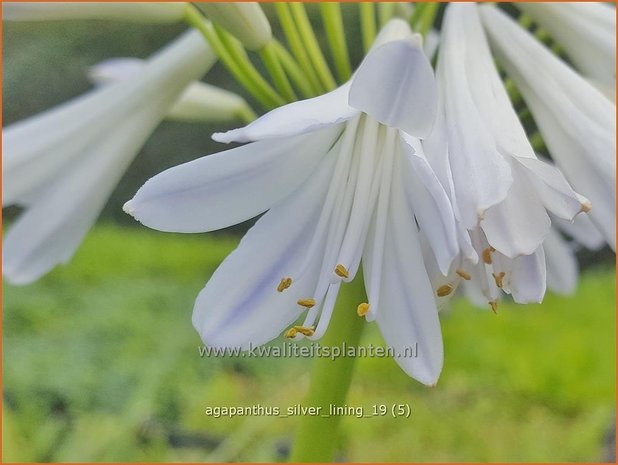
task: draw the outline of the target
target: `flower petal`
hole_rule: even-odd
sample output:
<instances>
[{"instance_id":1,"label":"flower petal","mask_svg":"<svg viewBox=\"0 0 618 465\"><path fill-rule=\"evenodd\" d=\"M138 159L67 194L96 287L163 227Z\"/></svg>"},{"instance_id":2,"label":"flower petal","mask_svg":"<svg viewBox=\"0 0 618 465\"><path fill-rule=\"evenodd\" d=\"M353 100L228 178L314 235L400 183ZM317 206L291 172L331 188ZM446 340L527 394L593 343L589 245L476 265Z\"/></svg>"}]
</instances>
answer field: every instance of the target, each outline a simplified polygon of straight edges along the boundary
<instances>
[{"instance_id":1,"label":"flower petal","mask_svg":"<svg viewBox=\"0 0 618 465\"><path fill-rule=\"evenodd\" d=\"M555 292L559 294L571 295L575 290L577 285L578 271L578 266L575 254L572 248L560 235L554 227L542 245L545 251L547 271L547 286Z\"/></svg>"},{"instance_id":2,"label":"flower petal","mask_svg":"<svg viewBox=\"0 0 618 465\"><path fill-rule=\"evenodd\" d=\"M578 243L591 250L598 250L604 246L605 242L604 238L592 222L588 214L582 214L575 217L574 221L569 221L558 218L552 218L552 222L557 228L565 233Z\"/></svg>"},{"instance_id":3,"label":"flower petal","mask_svg":"<svg viewBox=\"0 0 618 465\"><path fill-rule=\"evenodd\" d=\"M308 135L302 135L275 141L261 141L211 155L169 169L148 180L125 206L125 210L146 226L157 230L190 233L216 230L245 221L262 213L288 195L310 176L339 136L341 128L333 127Z\"/></svg>"},{"instance_id":4,"label":"flower petal","mask_svg":"<svg viewBox=\"0 0 618 465\"><path fill-rule=\"evenodd\" d=\"M420 141L402 133L401 146L403 150L401 163L403 183L409 208L413 211L420 228L430 244L441 272L447 275L452 262L459 252L459 245L455 217L450 202L446 193L425 157Z\"/></svg>"},{"instance_id":5,"label":"flower petal","mask_svg":"<svg viewBox=\"0 0 618 465\"><path fill-rule=\"evenodd\" d=\"M546 289L546 271L545 256L543 246L540 246L535 252L529 255L524 255L514 258L509 258L496 253L494 259L494 271L505 271L503 290L512 295L514 301L521 304L534 303L538 303L542 302Z\"/></svg>"},{"instance_id":6,"label":"flower petal","mask_svg":"<svg viewBox=\"0 0 618 465\"><path fill-rule=\"evenodd\" d=\"M589 208L589 203L586 199L574 192L560 171L550 164L538 159L514 157L514 160L526 168L527 178L536 191L544 206L555 215L561 218L571 220L584 209Z\"/></svg>"},{"instance_id":7,"label":"flower petal","mask_svg":"<svg viewBox=\"0 0 618 465\"><path fill-rule=\"evenodd\" d=\"M231 253L215 272L197 298L193 314L193 324L206 345L220 347L248 347L265 343L279 335L285 327L298 318L304 310L296 304L298 299L305 299L312 296L317 282L322 258L316 255L304 277L283 292L277 292L277 287L283 277L290 276L304 261L307 246L310 242L328 189L336 156L332 154L325 158L315 175L311 177L290 196L266 213L244 237L235 251Z\"/></svg>"},{"instance_id":8,"label":"flower petal","mask_svg":"<svg viewBox=\"0 0 618 465\"><path fill-rule=\"evenodd\" d=\"M368 114L387 126L398 128L413 136L421 138L427 137L431 131L437 113L437 91L432 67L422 48L421 40L415 35L407 39L392 41L372 49L364 59L352 80L349 97L349 105Z\"/></svg>"},{"instance_id":9,"label":"flower petal","mask_svg":"<svg viewBox=\"0 0 618 465\"><path fill-rule=\"evenodd\" d=\"M363 260L364 276L371 276L373 271L370 267L380 267L382 278L376 321L388 346L392 347L396 355L395 361L406 373L424 384L433 385L437 382L443 363L443 349L439 318L433 291L424 267L419 235L412 212L406 207L406 201L400 176L401 166L394 166L393 180L384 248L383 264L375 264L365 261L365 257L371 257L374 244L368 239ZM417 357L400 356L415 345L418 349Z\"/></svg>"},{"instance_id":10,"label":"flower petal","mask_svg":"<svg viewBox=\"0 0 618 465\"><path fill-rule=\"evenodd\" d=\"M484 100L478 91L480 87L486 88L493 85L484 73L473 72L478 69L486 70L488 65L482 61L488 56L478 54L478 50L486 46L482 40L484 36L473 33L479 28L470 27L471 21L476 18L475 4L453 4L447 7L443 28L441 47L437 69L437 77L444 104L446 133L448 144L449 159L461 222L469 230L474 229L486 210L504 200L513 181L509 164L500 151L492 130L494 124L484 116Z\"/></svg>"},{"instance_id":11,"label":"flower petal","mask_svg":"<svg viewBox=\"0 0 618 465\"><path fill-rule=\"evenodd\" d=\"M32 204L10 229L3 241L3 272L10 282L17 284L27 284L36 280L58 264L67 262L75 252L89 229L95 221L113 189L158 120L156 116L157 110L145 106L143 113L135 115L110 137L93 141L94 150L85 157L79 158L64 173L42 188L37 197L32 199Z\"/></svg>"},{"instance_id":12,"label":"flower petal","mask_svg":"<svg viewBox=\"0 0 618 465\"><path fill-rule=\"evenodd\" d=\"M523 167L512 164L512 169L514 181L510 189L509 194L503 202L487 210L481 223L481 227L485 234L490 245L506 256L514 258L520 255L528 255L534 253L550 231L551 223L543 205L539 202L535 192L526 178Z\"/></svg>"},{"instance_id":13,"label":"flower petal","mask_svg":"<svg viewBox=\"0 0 618 465\"><path fill-rule=\"evenodd\" d=\"M294 102L271 111L244 127L222 133L216 133L211 137L216 141L224 143L237 142L241 143L310 133L318 129L344 122L358 114L358 110L351 107L347 103L350 84L347 83L335 90L315 98Z\"/></svg>"}]
</instances>

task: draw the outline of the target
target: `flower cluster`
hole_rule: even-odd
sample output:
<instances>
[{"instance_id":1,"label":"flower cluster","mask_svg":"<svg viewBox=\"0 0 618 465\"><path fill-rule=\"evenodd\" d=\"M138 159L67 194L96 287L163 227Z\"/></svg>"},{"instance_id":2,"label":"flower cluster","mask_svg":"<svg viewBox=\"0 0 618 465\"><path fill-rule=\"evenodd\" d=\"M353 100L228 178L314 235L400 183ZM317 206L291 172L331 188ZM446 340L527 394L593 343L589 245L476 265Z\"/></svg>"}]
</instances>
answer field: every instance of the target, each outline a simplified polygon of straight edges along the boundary
<instances>
[{"instance_id":1,"label":"flower cluster","mask_svg":"<svg viewBox=\"0 0 618 465\"><path fill-rule=\"evenodd\" d=\"M435 74L423 38L403 18L387 21L351 78L332 91L277 107L244 127L212 136L217 142L245 144L168 169L149 180L123 208L146 226L157 230L190 233L214 231L263 215L209 280L195 302L193 322L205 344L216 347L261 345L283 334L291 339L319 339L328 328L339 290L362 270L368 300L349 310L378 325L387 345L396 348L418 344L418 357L396 359L405 372L426 385L436 384L444 358L438 312L458 290L497 311L499 299L508 293L516 303L541 302L548 285L559 292L572 292L577 278L576 246L615 248L615 105L611 91L615 86L615 15L603 4L524 4L522 10L550 32L570 59L568 63L497 7L455 2L444 9ZM30 282L71 257L125 168L158 122L167 115L177 118L231 118L247 106L241 98L196 82L213 63L216 57L197 32L190 32L146 62L127 60L107 62L92 69L91 76L102 86L82 98L5 130L3 202L27 207L4 241L4 274L15 283ZM251 49L278 51L264 16L234 34L242 9L230 11L222 4L209 4L204 11ZM514 100L526 107L552 160L542 157ZM182 17L183 4L160 5L149 13L156 19ZM328 87L330 79L318 65L314 86ZM265 102L277 102L279 96L262 87ZM211 38L217 31L204 26L201 31ZM308 56L319 65L319 53ZM38 12L24 7L24 16ZM504 71L512 85L505 87Z\"/></svg>"}]
</instances>

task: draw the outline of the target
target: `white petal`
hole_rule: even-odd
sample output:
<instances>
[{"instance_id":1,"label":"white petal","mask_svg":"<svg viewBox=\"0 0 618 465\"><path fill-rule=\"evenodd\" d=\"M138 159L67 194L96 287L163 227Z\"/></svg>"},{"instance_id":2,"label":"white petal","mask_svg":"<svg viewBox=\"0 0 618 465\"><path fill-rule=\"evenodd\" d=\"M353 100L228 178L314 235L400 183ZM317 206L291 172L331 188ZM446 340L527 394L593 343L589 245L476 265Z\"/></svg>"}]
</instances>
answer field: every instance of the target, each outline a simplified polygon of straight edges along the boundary
<instances>
[{"instance_id":1,"label":"white petal","mask_svg":"<svg viewBox=\"0 0 618 465\"><path fill-rule=\"evenodd\" d=\"M215 230L236 224L259 215L288 195L309 177L334 143L342 128L333 127L314 134L297 136L274 141L261 141L211 155L169 169L148 180L125 206L125 210L146 226L163 231L186 232L202 232Z\"/></svg>"},{"instance_id":2,"label":"white petal","mask_svg":"<svg viewBox=\"0 0 618 465\"><path fill-rule=\"evenodd\" d=\"M589 202L577 194L573 190L559 170L550 164L538 159L530 158L514 158L514 160L526 168L527 179L533 185L536 192L546 208L558 217L571 220L584 208L589 207Z\"/></svg>"},{"instance_id":3,"label":"white petal","mask_svg":"<svg viewBox=\"0 0 618 465\"><path fill-rule=\"evenodd\" d=\"M512 258L522 255L532 254L541 244L549 232L551 226L551 222L545 210L544 206L540 203L534 190L527 179L523 167L512 164L514 180L508 195L503 202L487 210L481 224L483 230L490 245L505 255Z\"/></svg>"},{"instance_id":4,"label":"white petal","mask_svg":"<svg viewBox=\"0 0 618 465\"><path fill-rule=\"evenodd\" d=\"M477 39L476 35L471 35L474 30L468 28L470 16L475 17L475 5L451 4L447 8L444 21L442 42L437 70L438 83L444 103L446 136L447 136L449 157L458 210L463 224L468 229L474 229L486 210L504 200L513 181L509 165L500 152L492 131L493 125L483 113L484 107L473 90L482 85L471 79L476 76L486 87L491 84L483 74L471 72L476 68L486 69L476 49L484 45L482 41L476 40L472 45L469 40L470 36Z\"/></svg>"},{"instance_id":5,"label":"white petal","mask_svg":"<svg viewBox=\"0 0 618 465\"><path fill-rule=\"evenodd\" d=\"M331 154L321 165L317 172L288 198L263 216L241 241L237 249L227 257L210 279L196 300L193 316L193 323L205 344L212 346L244 347L262 344L278 336L284 329L301 315L303 311L295 302L299 299L312 297L318 277L322 257L316 255L304 277L282 293L276 291L281 278L291 275L302 263L316 225L329 184L336 157Z\"/></svg>"},{"instance_id":6,"label":"white petal","mask_svg":"<svg viewBox=\"0 0 618 465\"><path fill-rule=\"evenodd\" d=\"M347 102L350 84L347 83L333 91L315 98L294 102L271 111L244 127L223 133L216 133L211 137L216 141L225 143L236 142L248 142L309 133L322 128L346 121L358 114L358 110L350 107Z\"/></svg>"},{"instance_id":7,"label":"white petal","mask_svg":"<svg viewBox=\"0 0 618 465\"><path fill-rule=\"evenodd\" d=\"M532 113L553 158L573 187L592 202L591 217L610 245L615 249L615 174L616 170L615 147L615 106L583 77L579 75L504 14L492 7L484 6L482 10L484 23L490 34L497 56L521 92Z\"/></svg>"},{"instance_id":8,"label":"white petal","mask_svg":"<svg viewBox=\"0 0 618 465\"><path fill-rule=\"evenodd\" d=\"M554 227L544 242L543 247L545 252L547 271L547 286L556 293L569 295L575 291L577 285L578 271L578 266L576 257L571 247L560 235Z\"/></svg>"},{"instance_id":9,"label":"white petal","mask_svg":"<svg viewBox=\"0 0 618 465\"><path fill-rule=\"evenodd\" d=\"M353 107L366 113L386 125L400 129L413 136L421 138L427 137L431 131L436 116L437 106L437 91L432 67L422 48L420 41L416 37L390 42L372 49L365 58L352 79L348 103Z\"/></svg>"},{"instance_id":10,"label":"white petal","mask_svg":"<svg viewBox=\"0 0 618 465\"><path fill-rule=\"evenodd\" d=\"M546 289L546 271L545 256L543 246L541 246L533 254L520 256L516 258L510 258L502 256L497 252L494 257L494 271L506 271L503 290L511 294L515 302L521 304L542 302Z\"/></svg>"},{"instance_id":11,"label":"white petal","mask_svg":"<svg viewBox=\"0 0 618 465\"><path fill-rule=\"evenodd\" d=\"M39 21L81 19L108 19L150 23L170 23L182 20L186 9L187 2L75 2L23 2L3 2L3 20L22 21Z\"/></svg>"},{"instance_id":12,"label":"white petal","mask_svg":"<svg viewBox=\"0 0 618 465\"><path fill-rule=\"evenodd\" d=\"M395 357L395 360L406 373L424 384L433 385L437 382L443 363L443 347L438 313L432 288L424 268L418 233L412 213L407 207L401 179L399 175L401 167L395 166L384 249L384 264L370 264L363 260L365 276L371 276L373 270L369 269L373 266L381 266L382 280L376 321L387 344L394 349L395 353L403 354L406 350L418 344L418 357ZM363 257L371 257L373 244L369 240Z\"/></svg>"},{"instance_id":13,"label":"white petal","mask_svg":"<svg viewBox=\"0 0 618 465\"><path fill-rule=\"evenodd\" d=\"M403 134L401 143L403 150L401 163L403 183L409 208L413 211L420 228L430 244L435 256L441 272L446 275L454 259L459 252L459 247L456 220L450 202L446 193L425 157L420 141Z\"/></svg>"},{"instance_id":14,"label":"white petal","mask_svg":"<svg viewBox=\"0 0 618 465\"><path fill-rule=\"evenodd\" d=\"M14 124L4 129L2 166L4 176L2 188L3 192L3 206L19 203L24 204L53 179L69 164L90 150L94 140L112 133L126 120L131 119L148 101L167 109L175 100L190 81L200 77L217 59L196 30L182 36L151 58L138 76L86 94L45 112Z\"/></svg>"},{"instance_id":15,"label":"white petal","mask_svg":"<svg viewBox=\"0 0 618 465\"><path fill-rule=\"evenodd\" d=\"M114 132L113 136L98 140L93 140L94 150L74 163L62 174L42 190L32 204L10 229L3 241L3 274L14 284L27 284L36 280L58 264L67 262L75 252L89 229L95 221L113 189L156 123L156 109L146 108L144 113L135 115L133 119L124 122L121 130Z\"/></svg>"}]
</instances>

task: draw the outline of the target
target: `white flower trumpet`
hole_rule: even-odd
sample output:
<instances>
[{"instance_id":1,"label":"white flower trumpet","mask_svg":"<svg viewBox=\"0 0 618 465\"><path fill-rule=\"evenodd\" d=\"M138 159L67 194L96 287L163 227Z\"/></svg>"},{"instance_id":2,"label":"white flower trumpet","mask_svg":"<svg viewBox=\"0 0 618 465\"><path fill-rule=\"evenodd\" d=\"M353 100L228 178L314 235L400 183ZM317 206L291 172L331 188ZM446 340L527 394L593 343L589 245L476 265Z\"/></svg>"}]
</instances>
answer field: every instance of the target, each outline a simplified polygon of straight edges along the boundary
<instances>
[{"instance_id":1,"label":"white flower trumpet","mask_svg":"<svg viewBox=\"0 0 618 465\"><path fill-rule=\"evenodd\" d=\"M513 21L494 7L484 6L481 10L484 24L498 58L520 91L535 120L552 157L572 185L592 202L591 219L611 247L615 250L615 206L616 188L615 105L584 78L577 73Z\"/></svg>"},{"instance_id":2,"label":"white flower trumpet","mask_svg":"<svg viewBox=\"0 0 618 465\"><path fill-rule=\"evenodd\" d=\"M419 343L418 357L395 359L406 372L425 384L435 384L441 370L443 350L435 295L449 295L448 289L436 289L429 279L423 261L419 233L427 237L439 268L446 274L454 257L459 253L454 216L448 198L426 160L418 139L430 133L436 109L436 89L431 65L421 49L420 36L414 36L403 20L390 21L350 82L332 92L313 99L293 103L270 112L246 127L214 136L217 141L252 143L172 168L150 179L124 208L146 226L165 231L190 232L210 231L236 224L267 211L214 274L195 302L193 321L204 342L212 346L249 346L268 342L301 317L304 321L285 332L288 337L320 338L328 326L340 285L354 279L362 259L368 302L358 305L358 315L377 322L387 343L397 350Z\"/></svg>"},{"instance_id":3,"label":"white flower trumpet","mask_svg":"<svg viewBox=\"0 0 618 465\"><path fill-rule=\"evenodd\" d=\"M135 77L90 92L58 107L10 126L3 131L3 205L21 205L25 211L7 233L3 243L3 273L12 283L23 284L34 281L58 264L68 261L95 220L118 181L143 144L190 82L202 76L215 61L215 57L198 32L191 31L151 58Z\"/></svg>"}]
</instances>

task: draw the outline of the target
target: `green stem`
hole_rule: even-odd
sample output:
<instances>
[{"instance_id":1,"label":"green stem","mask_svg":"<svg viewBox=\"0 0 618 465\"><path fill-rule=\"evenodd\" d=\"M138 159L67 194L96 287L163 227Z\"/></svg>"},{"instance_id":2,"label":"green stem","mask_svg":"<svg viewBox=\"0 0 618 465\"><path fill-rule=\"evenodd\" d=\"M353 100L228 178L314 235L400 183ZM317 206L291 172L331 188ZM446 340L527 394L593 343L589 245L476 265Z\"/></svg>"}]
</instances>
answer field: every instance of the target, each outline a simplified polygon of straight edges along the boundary
<instances>
[{"instance_id":1,"label":"green stem","mask_svg":"<svg viewBox=\"0 0 618 465\"><path fill-rule=\"evenodd\" d=\"M262 60L270 75L274 82L276 87L281 94L289 102L297 101L297 97L286 75L275 49L274 42L272 41L265 46L259 52Z\"/></svg>"},{"instance_id":2,"label":"green stem","mask_svg":"<svg viewBox=\"0 0 618 465\"><path fill-rule=\"evenodd\" d=\"M330 405L344 406L352 377L355 361L355 357L340 357L333 360L329 358L317 358L312 372L311 383L307 397L303 405L307 407L321 407L321 412L328 414ZM301 416L290 459L291 462L332 462L335 454L338 437L337 433L340 417L335 415L330 417L312 416ZM365 322L364 318L360 318L352 308L335 308L328 330L320 342L323 347L341 347L344 342L348 347L352 346L357 347L360 341Z\"/></svg>"},{"instance_id":3,"label":"green stem","mask_svg":"<svg viewBox=\"0 0 618 465\"><path fill-rule=\"evenodd\" d=\"M359 2L361 28L363 47L365 52L368 52L371 47L376 36L376 27L375 8L373 2Z\"/></svg>"},{"instance_id":4,"label":"green stem","mask_svg":"<svg viewBox=\"0 0 618 465\"><path fill-rule=\"evenodd\" d=\"M434 23L439 6L439 2L432 2L426 4L419 21L416 29L421 35L426 36L429 31L432 27Z\"/></svg>"},{"instance_id":5,"label":"green stem","mask_svg":"<svg viewBox=\"0 0 618 465\"><path fill-rule=\"evenodd\" d=\"M285 98L280 96L260 74L251 62L245 50L239 41L221 27L213 25L217 35L229 53L245 75L259 88L263 95L267 97L270 103L268 110L286 104Z\"/></svg>"},{"instance_id":6,"label":"green stem","mask_svg":"<svg viewBox=\"0 0 618 465\"><path fill-rule=\"evenodd\" d=\"M338 2L325 2L320 4L320 7L323 21L333 57L338 78L340 82L345 82L351 77L351 69L345 35L340 5Z\"/></svg>"},{"instance_id":7,"label":"green stem","mask_svg":"<svg viewBox=\"0 0 618 465\"><path fill-rule=\"evenodd\" d=\"M290 5L291 11L308 54L319 77L326 90L333 90L337 87L336 82L331 72L322 52L308 17L303 2L292 2Z\"/></svg>"},{"instance_id":8,"label":"green stem","mask_svg":"<svg viewBox=\"0 0 618 465\"><path fill-rule=\"evenodd\" d=\"M275 51L281 64L286 72L292 80L305 99L319 95L318 91L314 89L299 65L289 53L282 44L275 40L273 40L273 46Z\"/></svg>"},{"instance_id":9,"label":"green stem","mask_svg":"<svg viewBox=\"0 0 618 465\"><path fill-rule=\"evenodd\" d=\"M378 5L378 15L380 27L382 27L394 16L395 12L395 3L391 2L380 2Z\"/></svg>"},{"instance_id":10,"label":"green stem","mask_svg":"<svg viewBox=\"0 0 618 465\"><path fill-rule=\"evenodd\" d=\"M251 108L249 105L245 105L237 111L237 115L238 117L243 123L248 124L257 119L257 115L255 113Z\"/></svg>"},{"instance_id":11,"label":"green stem","mask_svg":"<svg viewBox=\"0 0 618 465\"><path fill-rule=\"evenodd\" d=\"M215 30L213 24L206 20L203 16L194 6L190 5L186 12L185 19L187 23L198 30L205 38L226 68L239 83L266 108L272 108L272 103L268 97L251 79L236 62L220 39Z\"/></svg>"},{"instance_id":12,"label":"green stem","mask_svg":"<svg viewBox=\"0 0 618 465\"><path fill-rule=\"evenodd\" d=\"M288 3L276 2L274 5L285 36L290 47L300 66L317 94L322 94L325 90L322 86L314 68L304 47L302 41L290 12Z\"/></svg>"}]
</instances>

